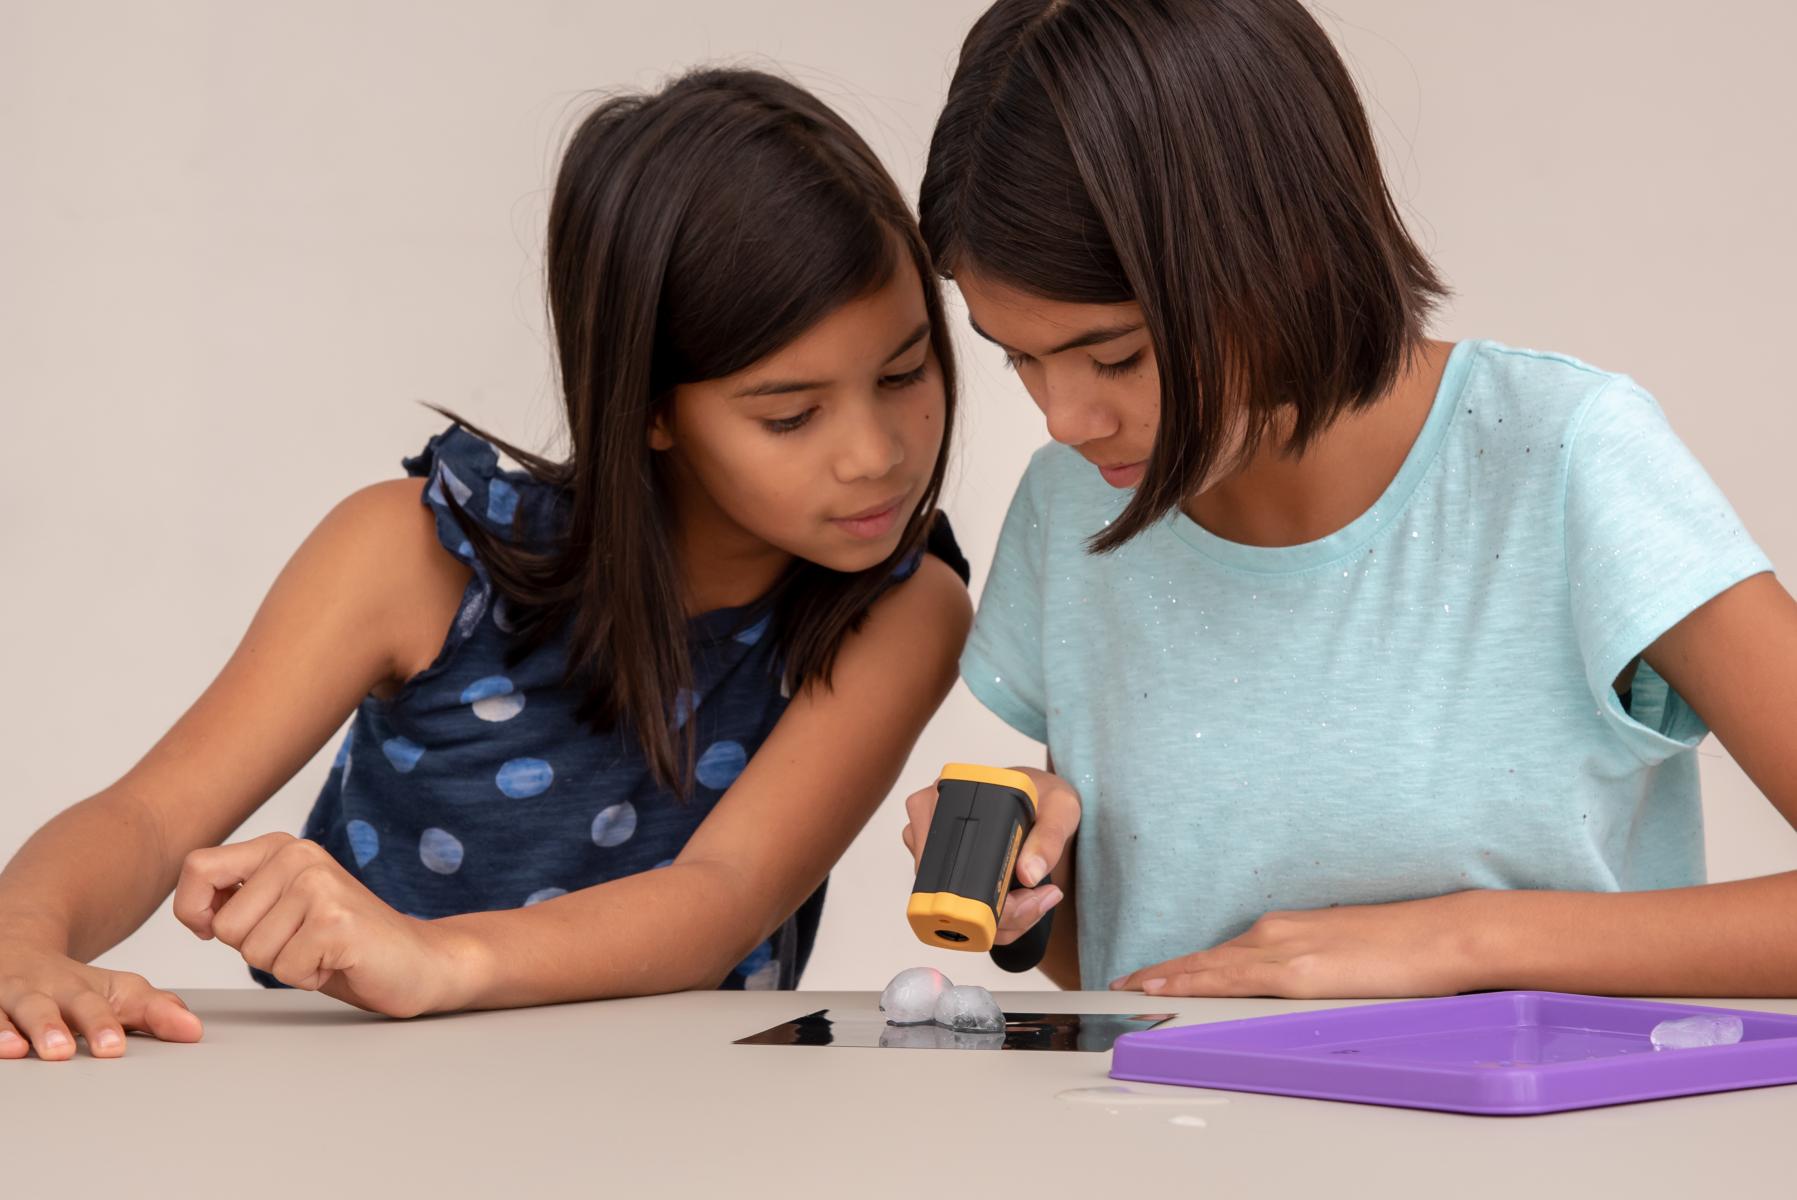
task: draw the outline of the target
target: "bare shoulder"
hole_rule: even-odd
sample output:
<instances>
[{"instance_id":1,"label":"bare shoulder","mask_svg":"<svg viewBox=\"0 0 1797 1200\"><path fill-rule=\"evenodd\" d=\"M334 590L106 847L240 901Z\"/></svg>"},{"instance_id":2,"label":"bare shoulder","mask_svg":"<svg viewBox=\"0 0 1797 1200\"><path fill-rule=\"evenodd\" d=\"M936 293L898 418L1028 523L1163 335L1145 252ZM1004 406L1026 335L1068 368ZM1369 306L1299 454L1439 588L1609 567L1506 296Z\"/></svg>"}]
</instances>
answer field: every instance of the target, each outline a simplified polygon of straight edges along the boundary
<instances>
[{"instance_id":1,"label":"bare shoulder","mask_svg":"<svg viewBox=\"0 0 1797 1200\"><path fill-rule=\"evenodd\" d=\"M440 546L431 515L420 503L420 481L396 480L361 489L335 505L298 548L271 587L238 647L206 690L127 776L129 792L153 811L167 845L186 850L219 843L309 760L368 694L385 695L437 656L471 572Z\"/></svg>"},{"instance_id":2,"label":"bare shoulder","mask_svg":"<svg viewBox=\"0 0 1797 1200\"><path fill-rule=\"evenodd\" d=\"M361 488L337 503L321 523L321 530L331 530L334 537L361 543L388 551L404 551L427 540L434 544L433 515L421 500L425 479L405 478L381 481Z\"/></svg>"},{"instance_id":3,"label":"bare shoulder","mask_svg":"<svg viewBox=\"0 0 1797 1200\"><path fill-rule=\"evenodd\" d=\"M844 644L844 655L916 656L922 654L952 663L957 660L972 623L973 607L966 585L950 566L934 556L926 554L912 577L892 587L873 604L861 629Z\"/></svg>"},{"instance_id":4,"label":"bare shoulder","mask_svg":"<svg viewBox=\"0 0 1797 1200\"><path fill-rule=\"evenodd\" d=\"M949 629L958 628L963 638L972 618L973 608L967 587L951 567L933 555L925 553L912 577L892 587L870 609L870 619L890 613L883 623L890 624L898 620L924 620L940 624Z\"/></svg>"},{"instance_id":5,"label":"bare shoulder","mask_svg":"<svg viewBox=\"0 0 1797 1200\"><path fill-rule=\"evenodd\" d=\"M359 489L337 504L323 520L300 557L315 549L318 570L306 573L313 584L335 590L337 601L352 605L378 631L392 658L391 687L428 666L437 656L473 572L447 551L437 537L434 513L420 501L426 481L412 478L384 481Z\"/></svg>"},{"instance_id":6,"label":"bare shoulder","mask_svg":"<svg viewBox=\"0 0 1797 1200\"><path fill-rule=\"evenodd\" d=\"M424 479L388 480L362 488L340 501L322 521L316 534L335 557L348 560L352 567L380 566L384 569L367 574L408 591L418 586L430 592L451 585L458 598L472 572L444 548L437 536L434 513L421 502Z\"/></svg>"}]
</instances>

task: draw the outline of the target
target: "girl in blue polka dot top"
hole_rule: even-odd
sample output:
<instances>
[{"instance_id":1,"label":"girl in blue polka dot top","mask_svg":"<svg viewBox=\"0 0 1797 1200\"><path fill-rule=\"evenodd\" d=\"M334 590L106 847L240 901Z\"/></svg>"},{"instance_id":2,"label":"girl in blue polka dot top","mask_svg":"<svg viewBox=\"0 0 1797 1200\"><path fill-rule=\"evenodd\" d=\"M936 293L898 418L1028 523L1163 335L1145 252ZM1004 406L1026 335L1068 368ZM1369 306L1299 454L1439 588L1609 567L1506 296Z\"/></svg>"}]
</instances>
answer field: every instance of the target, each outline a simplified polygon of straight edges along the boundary
<instances>
[{"instance_id":1,"label":"girl in blue polka dot top","mask_svg":"<svg viewBox=\"0 0 1797 1200\"><path fill-rule=\"evenodd\" d=\"M794 987L812 945L828 870L890 789L915 739L949 687L970 616L963 561L937 508L953 410L953 367L938 294L916 226L889 176L841 118L802 90L764 73L705 70L654 93L607 100L574 133L561 166L548 222L547 282L568 424L566 452L541 457L454 424L405 462L407 477L355 493L325 519L277 580L239 649L204 696L121 782L62 814L27 842L0 880L0 1056L70 1058L79 1035L98 1056L122 1054L126 1028L191 1042L202 1028L179 999L136 976L85 965L147 918L173 887L175 915L198 935L231 946L263 982L314 990L392 1016L708 988ZM219 845L348 719L348 732L304 832Z\"/></svg>"}]
</instances>

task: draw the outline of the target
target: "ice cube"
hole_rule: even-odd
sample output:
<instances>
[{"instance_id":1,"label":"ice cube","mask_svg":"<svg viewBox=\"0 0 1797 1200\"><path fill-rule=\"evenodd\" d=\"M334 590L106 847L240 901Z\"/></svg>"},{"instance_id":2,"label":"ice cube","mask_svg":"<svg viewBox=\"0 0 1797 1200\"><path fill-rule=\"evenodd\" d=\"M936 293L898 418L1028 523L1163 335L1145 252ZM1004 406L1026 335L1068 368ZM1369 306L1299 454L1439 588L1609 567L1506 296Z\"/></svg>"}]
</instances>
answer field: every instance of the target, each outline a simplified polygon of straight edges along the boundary
<instances>
[{"instance_id":1,"label":"ice cube","mask_svg":"<svg viewBox=\"0 0 1797 1200\"><path fill-rule=\"evenodd\" d=\"M943 1047L961 1050L998 1050L1003 1049L1006 1037L1004 1030L973 1032L932 1027L943 1037Z\"/></svg>"},{"instance_id":2,"label":"ice cube","mask_svg":"<svg viewBox=\"0 0 1797 1200\"><path fill-rule=\"evenodd\" d=\"M878 1041L879 1046L893 1048L946 1048L950 1039L955 1036L952 1032L931 1024L898 1025L889 1023L881 1029Z\"/></svg>"},{"instance_id":3,"label":"ice cube","mask_svg":"<svg viewBox=\"0 0 1797 1200\"><path fill-rule=\"evenodd\" d=\"M1731 1014L1700 1014L1661 1022L1651 1030L1650 1040L1656 1050L1671 1049L1684 1049L1737 1044L1743 1037L1743 1024L1740 1018Z\"/></svg>"},{"instance_id":4,"label":"ice cube","mask_svg":"<svg viewBox=\"0 0 1797 1200\"><path fill-rule=\"evenodd\" d=\"M899 972L887 985L880 999L879 1006L889 1024L900 1025L928 1024L934 1020L936 1007L941 995L954 986L948 977L932 967L915 967Z\"/></svg>"},{"instance_id":5,"label":"ice cube","mask_svg":"<svg viewBox=\"0 0 1797 1200\"><path fill-rule=\"evenodd\" d=\"M977 985L952 986L941 994L934 1012L934 1019L937 1024L961 1032L1002 1032L1005 1027L1004 1014L990 992Z\"/></svg>"}]
</instances>

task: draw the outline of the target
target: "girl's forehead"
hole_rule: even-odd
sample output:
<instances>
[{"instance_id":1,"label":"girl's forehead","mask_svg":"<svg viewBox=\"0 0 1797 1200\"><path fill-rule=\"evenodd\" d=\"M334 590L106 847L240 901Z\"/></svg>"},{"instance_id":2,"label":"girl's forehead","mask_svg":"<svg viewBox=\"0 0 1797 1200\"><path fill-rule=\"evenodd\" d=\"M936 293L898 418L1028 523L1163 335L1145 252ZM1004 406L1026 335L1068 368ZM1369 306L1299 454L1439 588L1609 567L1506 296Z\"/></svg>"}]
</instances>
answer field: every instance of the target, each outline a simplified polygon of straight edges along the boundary
<instances>
[{"instance_id":1,"label":"girl's forehead","mask_svg":"<svg viewBox=\"0 0 1797 1200\"><path fill-rule=\"evenodd\" d=\"M1143 326L1142 308L1133 302L1110 304L1062 301L1030 292L972 269L956 271L955 277L976 333L1005 348L1041 357L1079 346L1096 344L1133 332Z\"/></svg>"},{"instance_id":2,"label":"girl's forehead","mask_svg":"<svg viewBox=\"0 0 1797 1200\"><path fill-rule=\"evenodd\" d=\"M919 343L928 344L930 331L929 312L917 271L906 262L882 285L835 308L786 345L722 381L734 394L766 389L769 380L793 381L822 386L849 376L858 377L878 368L909 358ZM802 390L790 386L781 390Z\"/></svg>"}]
</instances>

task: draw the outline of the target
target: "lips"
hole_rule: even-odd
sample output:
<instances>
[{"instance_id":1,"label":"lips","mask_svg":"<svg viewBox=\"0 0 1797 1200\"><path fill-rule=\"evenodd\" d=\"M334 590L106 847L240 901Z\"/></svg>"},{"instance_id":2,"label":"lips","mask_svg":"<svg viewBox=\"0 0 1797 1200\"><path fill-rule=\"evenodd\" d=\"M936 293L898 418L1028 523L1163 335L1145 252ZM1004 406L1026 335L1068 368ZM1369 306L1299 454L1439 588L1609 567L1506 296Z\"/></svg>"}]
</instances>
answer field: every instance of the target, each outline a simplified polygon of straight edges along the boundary
<instances>
[{"instance_id":1,"label":"lips","mask_svg":"<svg viewBox=\"0 0 1797 1200\"><path fill-rule=\"evenodd\" d=\"M1120 489L1130 488L1139 483L1145 473L1146 459L1133 463L1120 464L1109 466L1098 466L1101 475L1110 486Z\"/></svg>"},{"instance_id":2,"label":"lips","mask_svg":"<svg viewBox=\"0 0 1797 1200\"><path fill-rule=\"evenodd\" d=\"M860 512L844 517L831 518L831 523L851 536L863 540L877 539L888 534L897 522L910 492L906 492Z\"/></svg>"}]
</instances>

